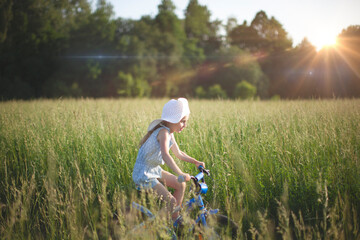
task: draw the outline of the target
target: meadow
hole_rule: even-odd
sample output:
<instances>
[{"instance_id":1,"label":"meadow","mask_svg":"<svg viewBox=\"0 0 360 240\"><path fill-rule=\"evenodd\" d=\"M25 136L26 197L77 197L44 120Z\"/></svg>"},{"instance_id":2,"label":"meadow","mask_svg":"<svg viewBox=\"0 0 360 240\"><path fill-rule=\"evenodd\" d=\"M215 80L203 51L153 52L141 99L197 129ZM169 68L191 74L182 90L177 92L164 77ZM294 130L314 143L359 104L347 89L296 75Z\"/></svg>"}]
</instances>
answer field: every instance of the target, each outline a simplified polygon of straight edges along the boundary
<instances>
[{"instance_id":1,"label":"meadow","mask_svg":"<svg viewBox=\"0 0 360 240\"><path fill-rule=\"evenodd\" d=\"M239 239L360 239L360 99L348 99L273 101L195 100L189 99L191 113L187 129L175 136L180 148L189 155L205 162L213 178L207 181L210 190L205 197L207 206L220 209L222 213L232 218L240 227ZM139 141L145 133L149 123L160 116L163 105L168 99L61 99L54 100L14 101L0 102L0 235L2 239L99 239L166 238L160 229L145 229L143 235L129 236L129 232L137 220L135 215L131 220L126 211L132 200L142 201L137 194L131 176L137 153ZM193 175L197 174L194 165L178 161L180 169Z\"/></svg>"}]
</instances>

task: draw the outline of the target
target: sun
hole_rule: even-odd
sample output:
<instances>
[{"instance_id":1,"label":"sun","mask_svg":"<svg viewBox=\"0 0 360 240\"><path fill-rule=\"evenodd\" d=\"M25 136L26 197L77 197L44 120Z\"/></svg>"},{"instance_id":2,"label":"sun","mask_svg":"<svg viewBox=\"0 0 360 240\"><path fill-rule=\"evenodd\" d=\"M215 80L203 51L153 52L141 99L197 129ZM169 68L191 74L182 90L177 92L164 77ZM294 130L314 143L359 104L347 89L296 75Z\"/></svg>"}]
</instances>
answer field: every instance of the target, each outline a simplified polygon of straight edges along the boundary
<instances>
[{"instance_id":1,"label":"sun","mask_svg":"<svg viewBox=\"0 0 360 240\"><path fill-rule=\"evenodd\" d=\"M315 46L317 51L319 51L324 48L335 47L336 47L337 42L337 38L336 35L329 34L323 33L321 34L319 34L313 38L312 42L314 46Z\"/></svg>"}]
</instances>

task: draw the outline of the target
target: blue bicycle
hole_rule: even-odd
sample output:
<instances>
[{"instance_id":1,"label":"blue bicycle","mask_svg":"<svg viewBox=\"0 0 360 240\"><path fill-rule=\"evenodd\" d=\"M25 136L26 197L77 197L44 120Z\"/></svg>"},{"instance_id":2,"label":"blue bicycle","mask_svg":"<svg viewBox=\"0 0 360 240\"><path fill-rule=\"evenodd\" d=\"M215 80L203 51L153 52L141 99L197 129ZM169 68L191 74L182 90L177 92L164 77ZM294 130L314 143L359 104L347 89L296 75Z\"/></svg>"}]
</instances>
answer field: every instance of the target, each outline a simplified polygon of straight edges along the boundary
<instances>
[{"instance_id":1,"label":"blue bicycle","mask_svg":"<svg viewBox=\"0 0 360 240\"><path fill-rule=\"evenodd\" d=\"M188 216L189 221L184 220L182 224L184 226L188 225L188 227L181 230L180 231L176 221L173 227L166 227L166 230L171 239L178 239L179 235L186 234L194 236L198 239L236 239L238 232L238 227L231 219L226 216L219 214L219 209L206 209L202 198L202 194L206 194L208 190L208 186L205 182L204 176L210 176L210 171L199 166L199 173L195 176L191 176L191 179L194 184L189 190L194 193L194 197L185 203L184 209L186 210L180 214L183 216ZM133 208L140 210L143 214L147 216L147 221L144 221L134 228L134 230L144 227L146 227L147 222L155 220L155 215L150 210L143 206L134 202L132 204ZM179 182L185 181L184 180L181 175L178 179Z\"/></svg>"}]
</instances>

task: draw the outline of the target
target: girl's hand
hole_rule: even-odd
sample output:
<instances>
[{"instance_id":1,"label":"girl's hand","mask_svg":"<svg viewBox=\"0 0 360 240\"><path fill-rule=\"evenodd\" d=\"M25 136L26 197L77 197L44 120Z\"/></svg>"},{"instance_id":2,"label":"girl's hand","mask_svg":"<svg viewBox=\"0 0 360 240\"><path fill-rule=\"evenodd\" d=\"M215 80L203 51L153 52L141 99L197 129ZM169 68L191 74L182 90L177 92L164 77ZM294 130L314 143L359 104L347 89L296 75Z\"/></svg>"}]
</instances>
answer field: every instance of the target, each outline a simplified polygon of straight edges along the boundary
<instances>
[{"instance_id":1,"label":"girl's hand","mask_svg":"<svg viewBox=\"0 0 360 240\"><path fill-rule=\"evenodd\" d=\"M181 173L183 174L179 175L177 180L179 181L177 182L181 182L179 183L190 181L191 178L189 174L185 173Z\"/></svg>"},{"instance_id":2,"label":"girl's hand","mask_svg":"<svg viewBox=\"0 0 360 240\"><path fill-rule=\"evenodd\" d=\"M189 174L185 173L182 174L178 176L178 181L179 183L186 182L190 181L191 178Z\"/></svg>"},{"instance_id":3,"label":"girl's hand","mask_svg":"<svg viewBox=\"0 0 360 240\"><path fill-rule=\"evenodd\" d=\"M203 162L198 161L196 162L195 163L195 164L197 168L201 165L205 168L205 163Z\"/></svg>"},{"instance_id":4,"label":"girl's hand","mask_svg":"<svg viewBox=\"0 0 360 240\"><path fill-rule=\"evenodd\" d=\"M183 175L186 182L190 181L191 178L189 174L185 173Z\"/></svg>"}]
</instances>

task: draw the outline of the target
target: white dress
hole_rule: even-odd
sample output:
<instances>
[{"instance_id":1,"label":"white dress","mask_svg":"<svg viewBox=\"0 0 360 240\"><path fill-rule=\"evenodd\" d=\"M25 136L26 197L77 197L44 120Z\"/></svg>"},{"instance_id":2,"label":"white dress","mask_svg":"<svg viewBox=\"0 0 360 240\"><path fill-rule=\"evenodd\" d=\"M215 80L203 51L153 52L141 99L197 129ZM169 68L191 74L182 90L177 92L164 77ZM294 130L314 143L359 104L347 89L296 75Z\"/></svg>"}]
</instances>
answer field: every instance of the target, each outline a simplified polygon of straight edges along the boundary
<instances>
[{"instance_id":1,"label":"white dress","mask_svg":"<svg viewBox=\"0 0 360 240\"><path fill-rule=\"evenodd\" d=\"M142 185L150 182L151 179L161 178L162 169L160 165L163 165L164 163L161 153L160 145L157 139L158 134L161 129L167 129L170 134L170 129L164 126L162 126L155 130L150 136L147 140L140 148L137 157L132 176L135 183L136 184ZM173 143L173 142L171 137L169 144L170 149Z\"/></svg>"}]
</instances>

